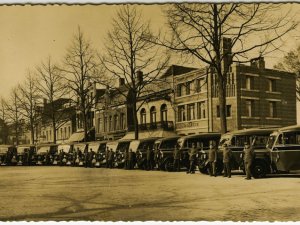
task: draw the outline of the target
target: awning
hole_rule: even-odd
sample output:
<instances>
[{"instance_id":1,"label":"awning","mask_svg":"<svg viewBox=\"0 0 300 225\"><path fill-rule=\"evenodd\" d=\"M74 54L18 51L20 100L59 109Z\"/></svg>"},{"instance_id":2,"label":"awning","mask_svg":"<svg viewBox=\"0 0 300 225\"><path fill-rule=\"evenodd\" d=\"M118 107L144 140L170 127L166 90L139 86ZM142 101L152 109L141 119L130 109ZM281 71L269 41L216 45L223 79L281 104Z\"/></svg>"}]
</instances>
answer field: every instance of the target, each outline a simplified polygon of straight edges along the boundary
<instances>
[{"instance_id":1,"label":"awning","mask_svg":"<svg viewBox=\"0 0 300 225\"><path fill-rule=\"evenodd\" d=\"M83 141L84 137L84 132L76 132L75 134L74 132L66 142L78 142Z\"/></svg>"},{"instance_id":2,"label":"awning","mask_svg":"<svg viewBox=\"0 0 300 225\"><path fill-rule=\"evenodd\" d=\"M159 130L155 131L143 131L139 132L139 139L143 139L151 137L155 137L162 138L169 137L178 136L175 132ZM132 140L136 137L135 136L134 132L129 132L120 140Z\"/></svg>"}]
</instances>

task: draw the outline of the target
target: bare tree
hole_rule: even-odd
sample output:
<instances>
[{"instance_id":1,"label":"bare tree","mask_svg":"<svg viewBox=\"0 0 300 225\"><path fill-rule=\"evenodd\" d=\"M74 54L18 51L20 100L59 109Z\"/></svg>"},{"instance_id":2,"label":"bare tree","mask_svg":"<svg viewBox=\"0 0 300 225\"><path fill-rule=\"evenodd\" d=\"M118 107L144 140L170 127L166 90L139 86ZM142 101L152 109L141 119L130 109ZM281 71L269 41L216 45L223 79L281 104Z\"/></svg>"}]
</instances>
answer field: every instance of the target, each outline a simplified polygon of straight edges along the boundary
<instances>
[{"instance_id":1,"label":"bare tree","mask_svg":"<svg viewBox=\"0 0 300 225\"><path fill-rule=\"evenodd\" d=\"M33 144L35 143L37 134L35 133L36 129L38 117L38 106L40 99L40 97L37 86L37 79L30 73L32 72L28 72L24 82L18 86L19 91L21 95L17 95L18 102L20 102L19 111L23 116L26 120L28 123L29 128L31 136L31 143Z\"/></svg>"},{"instance_id":2,"label":"bare tree","mask_svg":"<svg viewBox=\"0 0 300 225\"><path fill-rule=\"evenodd\" d=\"M96 51L92 47L89 41L86 40L80 28L78 28L78 33L74 36L72 44L68 50L64 61L64 65L61 71L66 75L65 77L67 84L74 96L74 100L76 103L82 119L84 132L84 140L87 141L88 129L88 119L91 113L91 109L94 104L94 97L90 95L90 91L93 87L93 83L99 79L99 75L98 70L99 64L96 56Z\"/></svg>"},{"instance_id":3,"label":"bare tree","mask_svg":"<svg viewBox=\"0 0 300 225\"><path fill-rule=\"evenodd\" d=\"M15 142L14 144L18 145L19 143L20 138L22 130L23 122L22 124L23 117L20 112L21 109L20 108L21 103L18 96L20 95L19 91L17 88L13 88L11 92L8 100L5 107L6 108L9 122L13 127L13 135L15 138Z\"/></svg>"},{"instance_id":4,"label":"bare tree","mask_svg":"<svg viewBox=\"0 0 300 225\"><path fill-rule=\"evenodd\" d=\"M8 117L6 107L7 104L4 98L1 98L0 101L0 127L2 122L1 136L2 140L2 144L7 144L8 134L9 133L8 128Z\"/></svg>"},{"instance_id":5,"label":"bare tree","mask_svg":"<svg viewBox=\"0 0 300 225\"><path fill-rule=\"evenodd\" d=\"M192 57L207 65L210 69L212 74L216 76L218 85L217 86L220 110L221 133L227 132L226 113L226 91L227 75L229 71L230 65L233 61L242 62L247 62L250 55L257 54L261 56L271 52L279 48L279 40L287 33L295 28L297 23L288 17L290 11L283 15L281 11L281 5L277 4L241 4L237 3L225 4L219 4L215 3L207 4L193 4L181 3L171 5L166 11L166 16L168 19L168 26L171 33L171 37L162 36L152 37L152 41L184 56ZM224 40L227 40L226 46L223 46Z\"/></svg>"},{"instance_id":6,"label":"bare tree","mask_svg":"<svg viewBox=\"0 0 300 225\"><path fill-rule=\"evenodd\" d=\"M160 52L159 47L144 38L152 34L151 33L149 22L143 22L141 14L134 6L124 5L117 13L112 23L112 30L108 32L105 48L106 48L105 54L101 55L101 61L108 75L112 75L115 80L120 79L124 79L124 86L127 91L119 91L127 99L131 99L126 102L132 109L132 115L135 134L135 139L138 139L139 129L137 115L138 109L142 106L143 101L138 108L137 103L139 98L144 92L152 90L146 87L159 81L158 77L168 64L169 57L164 57Z\"/></svg>"},{"instance_id":7,"label":"bare tree","mask_svg":"<svg viewBox=\"0 0 300 225\"><path fill-rule=\"evenodd\" d=\"M47 120L51 121L52 130L53 134L53 142L56 143L57 139L57 130L65 123L62 120L66 121L64 116L70 112L66 109L62 109L62 102L66 102L61 100L68 94L69 90L61 73L57 66L53 63L50 57L45 61L41 63L36 69L39 82L38 89L41 94L41 96L44 100L44 108L42 116L46 121L43 121L47 123ZM68 102L68 99L63 99Z\"/></svg>"},{"instance_id":8,"label":"bare tree","mask_svg":"<svg viewBox=\"0 0 300 225\"><path fill-rule=\"evenodd\" d=\"M287 53L280 62L275 65L274 68L277 69L286 71L294 73L297 75L296 91L297 95L297 99L300 100L300 57L300 46L299 46L294 50L292 50Z\"/></svg>"}]
</instances>

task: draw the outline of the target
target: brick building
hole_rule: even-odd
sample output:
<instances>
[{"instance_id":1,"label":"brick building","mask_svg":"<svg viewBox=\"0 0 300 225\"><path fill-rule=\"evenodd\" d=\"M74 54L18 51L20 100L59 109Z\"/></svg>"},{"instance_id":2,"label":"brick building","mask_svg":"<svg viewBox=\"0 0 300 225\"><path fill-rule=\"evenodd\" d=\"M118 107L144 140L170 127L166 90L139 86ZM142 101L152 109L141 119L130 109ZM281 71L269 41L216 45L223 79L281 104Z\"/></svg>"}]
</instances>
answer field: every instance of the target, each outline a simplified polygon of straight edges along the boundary
<instances>
[{"instance_id":1,"label":"brick building","mask_svg":"<svg viewBox=\"0 0 300 225\"><path fill-rule=\"evenodd\" d=\"M278 127L296 124L296 79L295 74L271 69L266 69L264 59L262 58L252 59L250 65L239 64L237 63L231 65L226 88L226 110L228 131L253 127ZM180 75L174 76L174 85L176 86L174 103L176 106L176 133L185 135L205 132L220 131L219 105L216 76L209 71L208 68L202 68Z\"/></svg>"}]
</instances>

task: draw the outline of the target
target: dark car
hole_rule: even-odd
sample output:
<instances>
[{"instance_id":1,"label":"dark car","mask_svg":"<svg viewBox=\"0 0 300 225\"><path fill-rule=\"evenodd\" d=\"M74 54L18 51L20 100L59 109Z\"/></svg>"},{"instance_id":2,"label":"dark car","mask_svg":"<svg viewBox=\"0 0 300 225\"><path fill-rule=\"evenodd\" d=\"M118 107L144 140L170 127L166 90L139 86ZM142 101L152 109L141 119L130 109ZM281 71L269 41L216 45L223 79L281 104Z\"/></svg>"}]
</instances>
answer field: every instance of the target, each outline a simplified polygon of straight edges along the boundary
<instances>
[{"instance_id":1,"label":"dark car","mask_svg":"<svg viewBox=\"0 0 300 225\"><path fill-rule=\"evenodd\" d=\"M36 165L49 165L53 164L53 160L55 156L57 153L58 145L56 144L40 144L42 145L38 145L37 147L35 159L36 159Z\"/></svg>"},{"instance_id":2,"label":"dark car","mask_svg":"<svg viewBox=\"0 0 300 225\"><path fill-rule=\"evenodd\" d=\"M17 165L33 165L31 164L35 163L34 154L35 156L36 146L34 145L18 145L16 149L17 153Z\"/></svg>"},{"instance_id":3,"label":"dark car","mask_svg":"<svg viewBox=\"0 0 300 225\"><path fill-rule=\"evenodd\" d=\"M15 165L17 163L16 156L16 150L15 146L11 145L0 145L0 165Z\"/></svg>"},{"instance_id":4,"label":"dark car","mask_svg":"<svg viewBox=\"0 0 300 225\"><path fill-rule=\"evenodd\" d=\"M107 141L96 141L94 142L89 142L88 147L89 151L91 148L94 153L95 153L93 161L93 166L98 167L103 167L106 162L105 155L106 145Z\"/></svg>"},{"instance_id":5,"label":"dark car","mask_svg":"<svg viewBox=\"0 0 300 225\"><path fill-rule=\"evenodd\" d=\"M125 162L124 153L127 150L129 150L129 146L130 146L132 140L125 140L119 139L121 140L111 141L110 141L106 143L106 147L107 147L112 150L115 154L114 161L114 167L116 167L120 168L124 167Z\"/></svg>"},{"instance_id":6,"label":"dark car","mask_svg":"<svg viewBox=\"0 0 300 225\"><path fill-rule=\"evenodd\" d=\"M154 145L156 140L160 138L158 137L150 137L152 138L148 138L137 140L132 140L130 144L129 149L132 149L136 156L136 162L139 169L146 169L146 168L147 152L148 146L151 150L154 149Z\"/></svg>"},{"instance_id":7,"label":"dark car","mask_svg":"<svg viewBox=\"0 0 300 225\"><path fill-rule=\"evenodd\" d=\"M173 156L174 148L177 143L178 139L182 136L174 136L172 137L162 138L155 141L154 148L154 149L159 151L162 153L159 160L158 164L160 169L168 171L172 171L173 169L173 160L174 162Z\"/></svg>"},{"instance_id":8,"label":"dark car","mask_svg":"<svg viewBox=\"0 0 300 225\"><path fill-rule=\"evenodd\" d=\"M203 160L202 160L205 155L204 153L209 149L209 142L214 140L217 144L219 142L221 135L220 133L209 132L207 133L203 133L192 135L185 136L178 139L177 143L181 152L181 165L187 168L189 167L189 160L188 151L192 146L192 144L195 144L196 148L198 151L198 160L197 164L199 168L200 172L205 172L207 168L203 168Z\"/></svg>"},{"instance_id":9,"label":"dark car","mask_svg":"<svg viewBox=\"0 0 300 225\"><path fill-rule=\"evenodd\" d=\"M222 136L219 145L219 151L225 143L226 143L232 151L232 156L231 166L233 170L240 170L244 171L244 167L242 155L244 147L244 143L246 142L250 143L254 150L257 158L255 164L257 164L256 172L252 175L254 175L261 172L257 171L260 170L259 167L260 161L258 158L260 157L264 158L266 153L266 145L268 141L270 135L274 130L276 128L253 128L249 129L245 129L227 133Z\"/></svg>"},{"instance_id":10,"label":"dark car","mask_svg":"<svg viewBox=\"0 0 300 225\"><path fill-rule=\"evenodd\" d=\"M74 143L73 150L77 152L77 157L76 155L75 164L77 166L84 166L85 162L84 161L84 155L88 150L88 143Z\"/></svg>"}]
</instances>

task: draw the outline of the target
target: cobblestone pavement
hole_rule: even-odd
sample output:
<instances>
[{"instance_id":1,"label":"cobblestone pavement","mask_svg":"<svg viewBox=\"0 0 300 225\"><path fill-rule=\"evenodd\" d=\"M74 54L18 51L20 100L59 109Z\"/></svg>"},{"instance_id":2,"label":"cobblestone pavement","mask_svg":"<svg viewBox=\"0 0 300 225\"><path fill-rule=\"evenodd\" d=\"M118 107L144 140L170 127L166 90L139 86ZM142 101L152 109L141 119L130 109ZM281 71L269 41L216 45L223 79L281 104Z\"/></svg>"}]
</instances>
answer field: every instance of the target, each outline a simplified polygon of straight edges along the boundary
<instances>
[{"instance_id":1,"label":"cobblestone pavement","mask_svg":"<svg viewBox=\"0 0 300 225\"><path fill-rule=\"evenodd\" d=\"M291 174L247 181L242 174L234 174L232 178L216 177L211 177L197 173L188 175L183 172L175 173L156 171L130 171L119 169L56 167L0 167L1 176L0 187L0 221L15 220L39 221L52 220L59 221L68 220L133 221L157 220L168 221L181 220L216 221L300 221L299 187L300 183L300 176Z\"/></svg>"}]
</instances>

